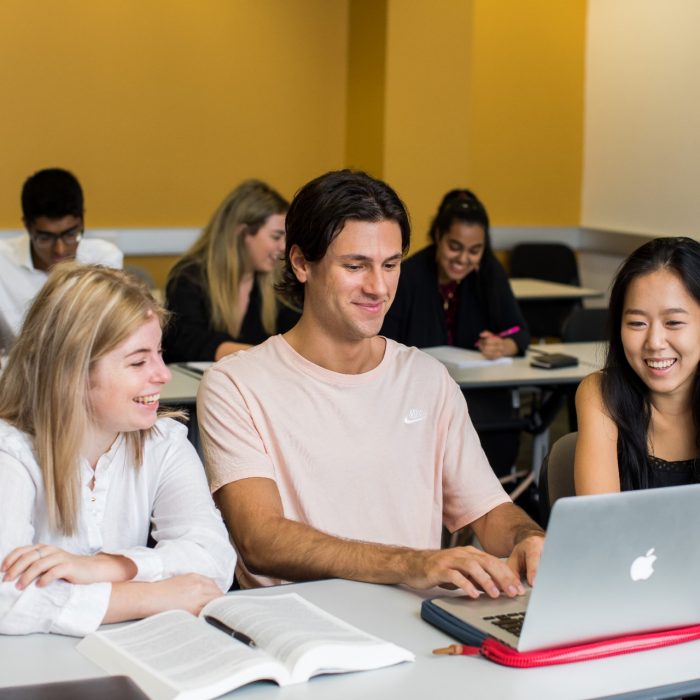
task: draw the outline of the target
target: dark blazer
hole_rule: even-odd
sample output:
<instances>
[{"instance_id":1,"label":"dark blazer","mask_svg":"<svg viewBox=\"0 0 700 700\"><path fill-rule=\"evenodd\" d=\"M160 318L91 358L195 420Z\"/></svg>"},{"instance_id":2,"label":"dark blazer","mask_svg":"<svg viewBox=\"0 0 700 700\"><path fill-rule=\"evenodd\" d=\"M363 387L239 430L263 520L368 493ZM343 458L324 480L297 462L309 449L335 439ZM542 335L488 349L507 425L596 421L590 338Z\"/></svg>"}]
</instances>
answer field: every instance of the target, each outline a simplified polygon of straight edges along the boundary
<instances>
[{"instance_id":1,"label":"dark blazer","mask_svg":"<svg viewBox=\"0 0 700 700\"><path fill-rule=\"evenodd\" d=\"M412 256L402 263L396 296L385 318L381 334L405 344L420 347L428 347L447 344L447 329L443 308L443 300L439 292L435 245L430 245ZM470 273L457 287L458 301L455 334L455 346L473 349L482 331L486 330L497 333L516 326L520 327L521 331L511 336L522 356L530 343L530 333L511 290L505 271L496 258L492 258L490 274L491 279L488 301L480 298L478 273Z\"/></svg>"},{"instance_id":2,"label":"dark blazer","mask_svg":"<svg viewBox=\"0 0 700 700\"><path fill-rule=\"evenodd\" d=\"M202 285L198 268L191 266L184 270L177 276L170 279L166 288L166 307L171 311L172 316L163 336L163 354L165 362L204 361L213 360L217 348L222 342L231 341L256 345L266 340L269 336L262 323L262 295L256 279L250 294L248 309L242 323L239 335L235 338L224 331L217 331L211 327L211 308L207 292ZM277 332L286 332L298 321L300 314L278 302Z\"/></svg>"}]
</instances>

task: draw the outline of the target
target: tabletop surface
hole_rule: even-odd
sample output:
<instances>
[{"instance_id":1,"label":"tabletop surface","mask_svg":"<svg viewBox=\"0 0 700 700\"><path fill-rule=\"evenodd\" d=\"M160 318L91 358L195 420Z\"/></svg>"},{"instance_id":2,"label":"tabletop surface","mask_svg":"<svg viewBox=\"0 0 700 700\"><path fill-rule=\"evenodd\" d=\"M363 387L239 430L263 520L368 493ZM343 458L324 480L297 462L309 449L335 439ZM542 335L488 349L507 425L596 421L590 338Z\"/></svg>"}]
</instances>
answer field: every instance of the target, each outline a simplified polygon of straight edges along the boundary
<instances>
[{"instance_id":1,"label":"tabletop surface","mask_svg":"<svg viewBox=\"0 0 700 700\"><path fill-rule=\"evenodd\" d=\"M514 296L519 300L535 300L576 299L591 298L603 296L603 292L595 289L531 278L510 278L510 283Z\"/></svg>"},{"instance_id":2,"label":"tabletop surface","mask_svg":"<svg viewBox=\"0 0 700 700\"><path fill-rule=\"evenodd\" d=\"M165 405L191 405L195 403L197 392L201 378L197 373L188 371L175 364L168 365L172 375L171 380L162 387L160 394L160 402Z\"/></svg>"},{"instance_id":3,"label":"tabletop surface","mask_svg":"<svg viewBox=\"0 0 700 700\"><path fill-rule=\"evenodd\" d=\"M420 604L426 595L399 587L329 580L245 592L260 596L294 591L331 613L369 632L407 648L416 654L415 662L373 671L316 677L307 683L280 688L273 684L261 682L242 687L225 697L256 697L282 700L317 699L349 700L382 698L425 699L438 694L443 697L531 700L592 698L698 679L700 675L700 641L597 661L523 670L501 667L480 657L449 657L432 655L432 650L455 641L420 619ZM0 686L6 686L93 677L105 674L74 649L79 639L54 635L29 635L20 637L0 636Z\"/></svg>"},{"instance_id":4,"label":"tabletop surface","mask_svg":"<svg viewBox=\"0 0 700 700\"><path fill-rule=\"evenodd\" d=\"M448 370L453 379L463 388L484 388L494 386L537 386L557 384L577 384L586 376L602 368L605 358L607 344L596 342L585 342L581 343L565 343L534 345L529 348L525 356L513 358L513 362L509 364L496 364L471 368L455 369ZM530 367L530 363L537 354L542 352L547 353L561 353L576 356L580 362L577 366L552 369Z\"/></svg>"},{"instance_id":5,"label":"tabletop surface","mask_svg":"<svg viewBox=\"0 0 700 700\"><path fill-rule=\"evenodd\" d=\"M512 363L488 365L474 368L450 369L450 375L463 388L475 388L493 386L516 386L559 384L577 384L586 376L602 367L605 357L606 344L602 343L586 342L584 343L562 343L530 346L525 357L514 358ZM168 405L191 405L195 403L197 391L202 376L197 373L174 364L169 366L172 372L172 380L161 389L161 403ZM530 367L530 362L538 352L563 353L576 356L579 360L579 366L549 370Z\"/></svg>"}]
</instances>

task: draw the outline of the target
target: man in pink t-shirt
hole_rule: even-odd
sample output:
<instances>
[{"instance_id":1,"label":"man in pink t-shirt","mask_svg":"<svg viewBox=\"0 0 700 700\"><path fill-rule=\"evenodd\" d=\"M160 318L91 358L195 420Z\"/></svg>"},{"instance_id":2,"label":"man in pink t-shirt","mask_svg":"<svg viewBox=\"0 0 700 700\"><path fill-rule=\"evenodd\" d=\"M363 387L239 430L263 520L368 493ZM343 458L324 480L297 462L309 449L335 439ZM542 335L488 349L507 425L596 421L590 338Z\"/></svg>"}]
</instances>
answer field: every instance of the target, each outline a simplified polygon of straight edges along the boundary
<instances>
[{"instance_id":1,"label":"man in pink t-shirt","mask_svg":"<svg viewBox=\"0 0 700 700\"><path fill-rule=\"evenodd\" d=\"M520 575L533 581L543 544L543 531L509 500L489 466L472 425L463 396L442 365L425 354L377 335L396 290L402 258L409 246L408 213L392 188L365 174L346 170L328 173L302 187L287 212L285 268L278 290L291 302L303 308L302 318L290 332L220 361L205 375L198 398L198 412L210 484L239 553L238 579L244 587L331 577L382 583L404 583L421 589L451 583L473 597L480 588L495 598L502 591L511 597L523 592ZM453 531L470 524L487 552L471 547L439 549L442 523Z\"/></svg>"}]
</instances>

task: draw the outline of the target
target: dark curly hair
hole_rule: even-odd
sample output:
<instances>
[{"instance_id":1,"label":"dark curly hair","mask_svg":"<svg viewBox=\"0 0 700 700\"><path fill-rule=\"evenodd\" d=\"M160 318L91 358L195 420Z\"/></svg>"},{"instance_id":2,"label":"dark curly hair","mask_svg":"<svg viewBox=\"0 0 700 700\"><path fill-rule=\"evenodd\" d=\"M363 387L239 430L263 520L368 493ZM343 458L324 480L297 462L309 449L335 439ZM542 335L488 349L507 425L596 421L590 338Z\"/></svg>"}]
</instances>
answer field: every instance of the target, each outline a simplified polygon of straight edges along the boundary
<instances>
[{"instance_id":1,"label":"dark curly hair","mask_svg":"<svg viewBox=\"0 0 700 700\"><path fill-rule=\"evenodd\" d=\"M31 226L37 218L44 216L50 219L61 219L68 215L82 218L84 214L84 202L83 191L77 178L71 172L58 168L51 168L38 171L28 178L23 185L21 196L21 201L24 221L27 226Z\"/></svg>"},{"instance_id":2,"label":"dark curly hair","mask_svg":"<svg viewBox=\"0 0 700 700\"><path fill-rule=\"evenodd\" d=\"M410 243L410 223L406 208L394 190L384 182L373 178L364 172L345 169L326 173L303 186L296 194L286 215L286 245L284 266L281 278L275 289L288 303L297 308L303 308L304 286L296 277L290 261L290 249L297 245L308 262L316 262L324 257L330 245L348 220L371 222L394 221L400 226L402 238L402 253L406 253Z\"/></svg>"}]
</instances>

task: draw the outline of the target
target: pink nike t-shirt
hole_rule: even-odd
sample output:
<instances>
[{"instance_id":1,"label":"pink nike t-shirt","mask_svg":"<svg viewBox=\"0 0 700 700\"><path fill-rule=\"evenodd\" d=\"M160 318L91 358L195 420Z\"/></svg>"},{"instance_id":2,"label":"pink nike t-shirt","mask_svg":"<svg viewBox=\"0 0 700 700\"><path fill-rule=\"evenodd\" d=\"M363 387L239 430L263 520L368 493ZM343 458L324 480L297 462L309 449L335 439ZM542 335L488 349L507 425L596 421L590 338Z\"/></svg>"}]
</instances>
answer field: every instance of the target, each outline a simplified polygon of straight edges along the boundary
<instances>
[{"instance_id":1,"label":"pink nike t-shirt","mask_svg":"<svg viewBox=\"0 0 700 700\"><path fill-rule=\"evenodd\" d=\"M363 374L342 374L327 370L303 358L279 334L258 346L220 360L205 374L198 396L198 416L205 452L205 460L212 493L230 482L251 477L265 477L276 481L286 517L339 537L414 548L440 548L442 523L453 532L510 500L489 465L472 424L462 392L439 362L422 352L387 339L385 355L377 367ZM238 579L244 587L280 583L276 580L250 574L239 557Z\"/></svg>"}]
</instances>

